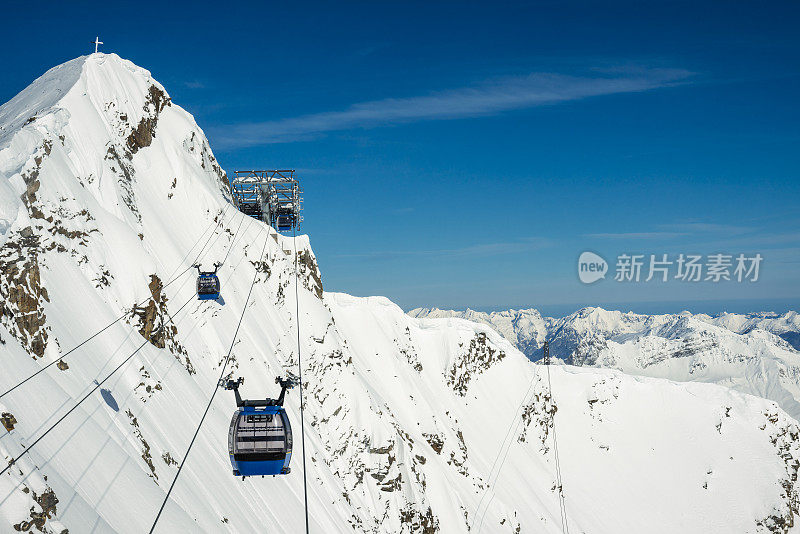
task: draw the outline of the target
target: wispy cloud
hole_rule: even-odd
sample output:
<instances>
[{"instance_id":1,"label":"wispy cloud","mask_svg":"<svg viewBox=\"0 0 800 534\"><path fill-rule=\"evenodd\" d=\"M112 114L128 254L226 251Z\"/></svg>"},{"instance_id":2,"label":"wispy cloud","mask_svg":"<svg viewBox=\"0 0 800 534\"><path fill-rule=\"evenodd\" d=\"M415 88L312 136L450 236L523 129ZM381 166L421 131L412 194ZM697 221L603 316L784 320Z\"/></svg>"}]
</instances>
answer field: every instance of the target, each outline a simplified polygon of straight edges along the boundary
<instances>
[{"instance_id":1,"label":"wispy cloud","mask_svg":"<svg viewBox=\"0 0 800 534\"><path fill-rule=\"evenodd\" d=\"M187 88L194 89L200 89L205 88L205 84L202 82L198 80L192 80L188 81L185 81L184 84Z\"/></svg>"},{"instance_id":2,"label":"wispy cloud","mask_svg":"<svg viewBox=\"0 0 800 534\"><path fill-rule=\"evenodd\" d=\"M744 226L696 221L686 221L686 222L663 224L656 225L657 231L641 232L599 233L585 234L583 237L603 239L632 240L663 239L692 236L705 237L721 235L728 236L738 236L754 232L756 228Z\"/></svg>"},{"instance_id":3,"label":"wispy cloud","mask_svg":"<svg viewBox=\"0 0 800 534\"><path fill-rule=\"evenodd\" d=\"M686 82L691 73L681 69L640 69L630 72L601 73L595 72L590 76L575 76L547 73L535 73L520 77L509 77L488 81L478 85L433 93L428 95L405 98L393 98L357 103L344 110L311 114L271 121L238 124L216 129L215 143L230 147L238 147L309 140L327 132L357 128L367 128L426 120L443 120L491 115L507 111L578 100L596 96L647 91Z\"/></svg>"},{"instance_id":4,"label":"wispy cloud","mask_svg":"<svg viewBox=\"0 0 800 534\"><path fill-rule=\"evenodd\" d=\"M794 231L782 233L763 233L719 239L712 241L707 241L702 244L709 248L716 248L720 250L739 250L744 251L763 250L768 248L777 247L781 248L785 245L796 246L800 245L800 232Z\"/></svg>"},{"instance_id":5,"label":"wispy cloud","mask_svg":"<svg viewBox=\"0 0 800 534\"><path fill-rule=\"evenodd\" d=\"M660 225L661 228L682 231L693 234L698 233L712 233L741 234L751 232L755 228L744 226L703 222L687 222L685 223L679 223Z\"/></svg>"},{"instance_id":6,"label":"wispy cloud","mask_svg":"<svg viewBox=\"0 0 800 534\"><path fill-rule=\"evenodd\" d=\"M686 233L672 232L632 232L628 233L601 233L585 234L585 237L604 239L620 239L618 240L635 239L643 240L650 239L668 239L687 235Z\"/></svg>"},{"instance_id":7,"label":"wispy cloud","mask_svg":"<svg viewBox=\"0 0 800 534\"><path fill-rule=\"evenodd\" d=\"M515 242L503 242L489 243L451 249L423 250L381 251L362 253L337 255L338 258L391 259L409 257L429 257L434 256L451 257L484 256L511 253L541 249L550 246L550 241L540 237L529 237Z\"/></svg>"}]
</instances>

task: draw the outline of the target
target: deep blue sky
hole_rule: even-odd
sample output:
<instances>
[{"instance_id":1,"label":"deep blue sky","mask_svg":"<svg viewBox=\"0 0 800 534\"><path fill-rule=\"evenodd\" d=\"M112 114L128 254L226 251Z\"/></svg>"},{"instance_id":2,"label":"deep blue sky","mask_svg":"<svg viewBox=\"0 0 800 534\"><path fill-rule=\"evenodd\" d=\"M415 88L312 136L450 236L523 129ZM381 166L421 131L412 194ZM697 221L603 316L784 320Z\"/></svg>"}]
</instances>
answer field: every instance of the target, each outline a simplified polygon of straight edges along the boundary
<instances>
[{"instance_id":1,"label":"deep blue sky","mask_svg":"<svg viewBox=\"0 0 800 534\"><path fill-rule=\"evenodd\" d=\"M424 306L488 309L535 306L556 314L587 303L646 311L735 311L800 308L800 103L800 3L695 2L463 3L225 3L198 1L147 6L142 3L4 5L0 101L6 101L48 68L89 51L89 41L99 34L107 52L114 52L150 70L178 103L196 116L224 168L297 168L305 188L305 225L322 269L326 289L361 295L386 295L405 308ZM598 252L614 266L618 253L668 254L761 253L764 258L757 283L618 283L609 278L587 287L577 280L577 257L585 250Z\"/></svg>"}]
</instances>

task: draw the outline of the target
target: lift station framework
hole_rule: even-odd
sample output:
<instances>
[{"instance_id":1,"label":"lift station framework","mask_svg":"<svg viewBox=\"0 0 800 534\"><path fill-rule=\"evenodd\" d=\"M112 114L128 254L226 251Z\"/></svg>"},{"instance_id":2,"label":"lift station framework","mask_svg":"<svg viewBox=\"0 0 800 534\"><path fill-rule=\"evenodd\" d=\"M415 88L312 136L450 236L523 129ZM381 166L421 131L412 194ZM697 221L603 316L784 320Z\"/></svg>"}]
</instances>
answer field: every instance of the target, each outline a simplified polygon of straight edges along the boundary
<instances>
[{"instance_id":1,"label":"lift station framework","mask_svg":"<svg viewBox=\"0 0 800 534\"><path fill-rule=\"evenodd\" d=\"M245 214L268 223L278 231L288 231L296 229L302 221L302 190L293 170L249 170L245 171L234 171L234 178L231 183L231 189L236 207Z\"/></svg>"}]
</instances>

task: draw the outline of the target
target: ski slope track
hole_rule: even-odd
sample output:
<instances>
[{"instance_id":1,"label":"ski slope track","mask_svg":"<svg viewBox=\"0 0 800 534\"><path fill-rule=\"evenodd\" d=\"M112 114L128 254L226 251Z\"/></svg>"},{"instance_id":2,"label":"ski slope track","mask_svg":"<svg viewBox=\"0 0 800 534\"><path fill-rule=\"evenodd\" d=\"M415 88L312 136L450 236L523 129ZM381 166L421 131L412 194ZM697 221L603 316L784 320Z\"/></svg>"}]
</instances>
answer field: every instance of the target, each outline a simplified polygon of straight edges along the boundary
<instances>
[{"instance_id":1,"label":"ski slope track","mask_svg":"<svg viewBox=\"0 0 800 534\"><path fill-rule=\"evenodd\" d=\"M797 422L771 401L712 384L675 382L586 367L552 365L552 396L544 372L492 328L457 318L412 318L384 297L359 298L323 291L320 273L307 236L297 236L300 317L295 312L295 255L292 241L231 207L226 178L198 125L146 71L112 54L92 54L52 69L0 109L0 392L4 392L49 363L59 362L0 399L0 458L4 467L100 382L102 386L0 477L0 532L148 532L214 388L253 279L255 283L231 357L232 372L246 378L241 394L249 399L277 395L276 376L297 372L296 326L301 323L311 533L562 532L552 435L556 423L569 532L782 532L797 531L799 446ZM304 528L298 392L289 391L286 406L296 433L291 475L272 478L233 478L227 454L227 430L235 404L230 392L218 392L155 532L298 533ZM194 259L208 266L223 259L221 301L194 301ZM144 343L143 348L105 382L106 375ZM104 332L67 356L69 350L111 323Z\"/></svg>"}]
</instances>

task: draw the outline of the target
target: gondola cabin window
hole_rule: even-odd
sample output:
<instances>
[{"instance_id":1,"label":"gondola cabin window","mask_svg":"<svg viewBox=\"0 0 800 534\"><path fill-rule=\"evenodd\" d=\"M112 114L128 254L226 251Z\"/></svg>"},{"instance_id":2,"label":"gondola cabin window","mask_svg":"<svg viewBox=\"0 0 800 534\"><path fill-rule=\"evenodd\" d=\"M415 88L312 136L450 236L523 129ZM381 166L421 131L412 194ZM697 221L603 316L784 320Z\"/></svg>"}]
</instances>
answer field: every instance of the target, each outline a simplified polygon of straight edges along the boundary
<instances>
[{"instance_id":1,"label":"gondola cabin window","mask_svg":"<svg viewBox=\"0 0 800 534\"><path fill-rule=\"evenodd\" d=\"M249 454L270 453L285 454L285 447L286 435L281 414L242 414L239 418L236 431L236 443L234 454Z\"/></svg>"}]
</instances>

